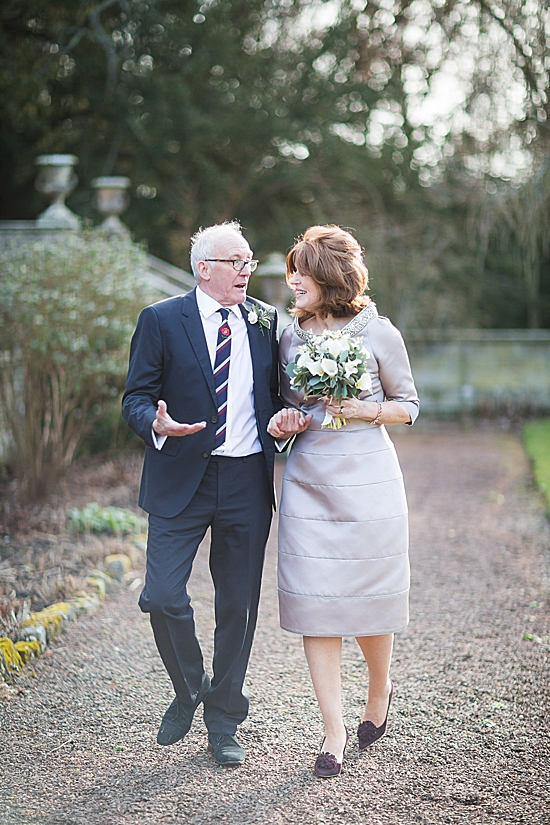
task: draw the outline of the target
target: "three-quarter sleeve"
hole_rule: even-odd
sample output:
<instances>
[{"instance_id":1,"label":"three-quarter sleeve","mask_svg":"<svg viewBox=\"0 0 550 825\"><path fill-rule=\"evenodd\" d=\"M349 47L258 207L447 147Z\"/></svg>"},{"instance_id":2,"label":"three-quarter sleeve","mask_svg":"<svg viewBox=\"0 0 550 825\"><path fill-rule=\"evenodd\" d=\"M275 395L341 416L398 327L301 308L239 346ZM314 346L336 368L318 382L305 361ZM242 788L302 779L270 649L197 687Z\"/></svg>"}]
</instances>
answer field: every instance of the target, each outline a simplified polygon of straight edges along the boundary
<instances>
[{"instance_id":1,"label":"three-quarter sleeve","mask_svg":"<svg viewBox=\"0 0 550 825\"><path fill-rule=\"evenodd\" d=\"M368 325L368 332L369 342L374 356L378 362L380 382L386 400L394 400L398 402L406 409L410 416L409 424L413 424L419 414L419 401L410 366L409 360L404 341L398 329L386 318L379 316Z\"/></svg>"}]
</instances>

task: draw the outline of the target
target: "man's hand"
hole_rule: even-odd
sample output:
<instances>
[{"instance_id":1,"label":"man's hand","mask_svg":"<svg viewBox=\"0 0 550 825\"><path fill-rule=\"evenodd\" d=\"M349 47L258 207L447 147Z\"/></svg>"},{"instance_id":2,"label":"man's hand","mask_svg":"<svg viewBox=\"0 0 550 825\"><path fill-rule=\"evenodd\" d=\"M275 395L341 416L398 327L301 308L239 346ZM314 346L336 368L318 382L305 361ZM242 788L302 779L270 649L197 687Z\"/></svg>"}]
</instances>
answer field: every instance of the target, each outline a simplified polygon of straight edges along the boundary
<instances>
[{"instance_id":1,"label":"man's hand","mask_svg":"<svg viewBox=\"0 0 550 825\"><path fill-rule=\"evenodd\" d=\"M163 400L159 400L155 421L153 423L153 429L158 436L175 436L180 437L190 435L195 433L206 427L206 423L204 421L192 424L179 423L172 419L167 412L167 405Z\"/></svg>"},{"instance_id":2,"label":"man's hand","mask_svg":"<svg viewBox=\"0 0 550 825\"><path fill-rule=\"evenodd\" d=\"M274 415L269 422L267 429L268 433L275 438L280 439L287 439L307 429L312 418L311 414L305 415L300 411L295 409L285 408Z\"/></svg>"}]
</instances>

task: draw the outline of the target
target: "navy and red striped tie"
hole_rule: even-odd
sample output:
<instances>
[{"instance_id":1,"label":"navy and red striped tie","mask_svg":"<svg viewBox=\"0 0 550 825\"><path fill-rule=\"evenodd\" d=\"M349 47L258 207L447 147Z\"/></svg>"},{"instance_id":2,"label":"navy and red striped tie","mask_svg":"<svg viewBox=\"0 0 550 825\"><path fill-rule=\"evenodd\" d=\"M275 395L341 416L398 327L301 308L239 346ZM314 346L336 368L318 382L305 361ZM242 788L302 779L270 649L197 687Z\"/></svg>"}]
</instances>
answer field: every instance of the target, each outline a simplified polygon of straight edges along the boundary
<instances>
[{"instance_id":1,"label":"navy and red striped tie","mask_svg":"<svg viewBox=\"0 0 550 825\"><path fill-rule=\"evenodd\" d=\"M228 387L231 345L231 330L227 322L229 310L223 308L218 310L222 317L222 322L218 330L218 334L214 367L214 379L216 391L218 411L218 426L216 433L214 449L218 448L225 442L226 436L227 412Z\"/></svg>"}]
</instances>

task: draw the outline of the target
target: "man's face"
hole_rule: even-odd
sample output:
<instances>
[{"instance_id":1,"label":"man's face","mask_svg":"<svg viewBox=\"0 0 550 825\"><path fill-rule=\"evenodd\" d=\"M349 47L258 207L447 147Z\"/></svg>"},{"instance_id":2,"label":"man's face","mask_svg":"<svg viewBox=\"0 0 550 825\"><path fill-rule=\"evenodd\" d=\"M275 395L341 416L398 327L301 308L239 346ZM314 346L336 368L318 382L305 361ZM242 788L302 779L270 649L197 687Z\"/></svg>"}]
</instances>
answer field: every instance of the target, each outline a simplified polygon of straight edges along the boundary
<instances>
[{"instance_id":1,"label":"man's face","mask_svg":"<svg viewBox=\"0 0 550 825\"><path fill-rule=\"evenodd\" d=\"M236 260L252 260L252 252L244 237L234 234L228 234L227 238L222 237L215 246L210 258L227 259L227 261L221 261L199 262L198 267L201 279L200 288L216 300L223 306L230 306L244 302L251 273L249 267L245 267L241 272L235 270L231 261Z\"/></svg>"}]
</instances>

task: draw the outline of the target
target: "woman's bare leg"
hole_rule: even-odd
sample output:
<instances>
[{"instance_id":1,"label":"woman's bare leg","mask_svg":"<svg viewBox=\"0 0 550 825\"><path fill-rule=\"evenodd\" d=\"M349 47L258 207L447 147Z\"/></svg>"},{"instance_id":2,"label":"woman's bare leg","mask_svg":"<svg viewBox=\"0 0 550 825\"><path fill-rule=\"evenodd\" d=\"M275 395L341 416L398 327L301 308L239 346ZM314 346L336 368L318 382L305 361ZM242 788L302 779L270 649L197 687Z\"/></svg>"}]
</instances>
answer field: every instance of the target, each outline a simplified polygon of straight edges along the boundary
<instances>
[{"instance_id":1,"label":"woman's bare leg","mask_svg":"<svg viewBox=\"0 0 550 825\"><path fill-rule=\"evenodd\" d=\"M341 763L346 740L346 734L342 714L340 661L341 657L342 639L338 637L315 637L303 636L304 648L315 692L323 718L326 738L323 747L323 751L335 755L337 763Z\"/></svg>"},{"instance_id":2,"label":"woman's bare leg","mask_svg":"<svg viewBox=\"0 0 550 825\"><path fill-rule=\"evenodd\" d=\"M377 727L383 724L386 717L391 686L389 675L393 645L393 634L386 635L357 637L356 640L361 649L367 664L369 675L368 699L361 721L370 720Z\"/></svg>"}]
</instances>

